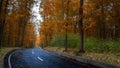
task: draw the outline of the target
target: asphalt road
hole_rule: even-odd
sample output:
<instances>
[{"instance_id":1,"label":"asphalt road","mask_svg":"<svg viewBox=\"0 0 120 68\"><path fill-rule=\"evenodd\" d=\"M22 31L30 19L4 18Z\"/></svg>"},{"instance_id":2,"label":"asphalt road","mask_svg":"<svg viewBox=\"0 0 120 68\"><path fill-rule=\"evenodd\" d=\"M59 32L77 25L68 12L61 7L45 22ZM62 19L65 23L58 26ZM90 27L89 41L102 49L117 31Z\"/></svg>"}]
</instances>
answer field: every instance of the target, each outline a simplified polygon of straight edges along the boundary
<instances>
[{"instance_id":1,"label":"asphalt road","mask_svg":"<svg viewBox=\"0 0 120 68\"><path fill-rule=\"evenodd\" d=\"M42 49L38 47L36 47L32 49L27 49L19 50L13 53L11 56L10 62L11 68L91 68L85 65L73 62L59 57L59 56L53 54Z\"/></svg>"}]
</instances>

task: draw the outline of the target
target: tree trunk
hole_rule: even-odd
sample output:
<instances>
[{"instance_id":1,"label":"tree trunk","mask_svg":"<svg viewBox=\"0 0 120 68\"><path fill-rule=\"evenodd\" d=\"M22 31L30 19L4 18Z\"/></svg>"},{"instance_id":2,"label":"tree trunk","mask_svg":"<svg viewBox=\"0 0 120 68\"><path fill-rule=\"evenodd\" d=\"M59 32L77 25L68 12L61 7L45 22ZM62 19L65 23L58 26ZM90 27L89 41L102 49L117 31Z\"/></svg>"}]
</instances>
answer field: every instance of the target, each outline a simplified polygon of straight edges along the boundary
<instances>
[{"instance_id":1,"label":"tree trunk","mask_svg":"<svg viewBox=\"0 0 120 68\"><path fill-rule=\"evenodd\" d=\"M17 37L17 41L15 45L16 46L20 46L21 45L20 38L21 37L20 33L20 29L21 25L19 21L18 26Z\"/></svg>"},{"instance_id":2,"label":"tree trunk","mask_svg":"<svg viewBox=\"0 0 120 68\"><path fill-rule=\"evenodd\" d=\"M1 11L2 13L1 9L2 11L2 6L3 0L0 0L0 50L2 46L1 43L2 45L2 28L3 30L2 26L3 28L2 22L2 18L1 20L2 15Z\"/></svg>"},{"instance_id":3,"label":"tree trunk","mask_svg":"<svg viewBox=\"0 0 120 68\"><path fill-rule=\"evenodd\" d=\"M70 0L68 0L67 4L67 8L66 12L67 10L66 16L67 14L66 19L67 21L65 23L65 50L63 51L67 51L68 49L68 29L67 31L68 27L68 21L69 9L69 4Z\"/></svg>"},{"instance_id":4,"label":"tree trunk","mask_svg":"<svg viewBox=\"0 0 120 68\"><path fill-rule=\"evenodd\" d=\"M84 53L85 52L84 49L84 39L83 26L83 6L84 0L80 0L80 14L79 27L80 39L80 48L79 53Z\"/></svg>"},{"instance_id":5,"label":"tree trunk","mask_svg":"<svg viewBox=\"0 0 120 68\"><path fill-rule=\"evenodd\" d=\"M23 21L23 27L21 28L23 28L22 32L23 30L22 35L21 46L24 46L24 42L25 40L24 39L26 31L27 19L25 18L23 19L24 23Z\"/></svg>"},{"instance_id":6,"label":"tree trunk","mask_svg":"<svg viewBox=\"0 0 120 68\"><path fill-rule=\"evenodd\" d=\"M8 0L6 0L5 7L3 12L2 14L2 10L3 5L2 7L3 1L4 0L0 0L0 49L2 47L2 43L3 31L6 18L7 13L6 9L7 11ZM4 14L4 18L2 20L2 15L3 13Z\"/></svg>"},{"instance_id":7,"label":"tree trunk","mask_svg":"<svg viewBox=\"0 0 120 68\"><path fill-rule=\"evenodd\" d=\"M101 40L105 39L105 22L104 15L104 11L103 0L101 0L101 5L102 3L101 7L101 11L100 24L100 36Z\"/></svg>"}]
</instances>

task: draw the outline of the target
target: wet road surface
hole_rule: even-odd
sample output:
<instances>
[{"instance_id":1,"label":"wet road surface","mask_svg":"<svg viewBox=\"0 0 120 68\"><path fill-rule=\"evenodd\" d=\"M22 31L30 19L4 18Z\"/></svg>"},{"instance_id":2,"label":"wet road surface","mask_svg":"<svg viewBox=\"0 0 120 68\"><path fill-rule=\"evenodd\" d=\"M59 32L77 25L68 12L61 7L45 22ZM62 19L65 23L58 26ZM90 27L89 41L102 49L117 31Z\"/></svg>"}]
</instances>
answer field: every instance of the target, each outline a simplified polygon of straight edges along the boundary
<instances>
[{"instance_id":1,"label":"wet road surface","mask_svg":"<svg viewBox=\"0 0 120 68\"><path fill-rule=\"evenodd\" d=\"M50 52L48 52L44 50L39 47L36 47L32 49L25 49L19 50L13 53L11 56L10 63L11 61L10 65L11 63L11 68L91 68L86 65L81 64L72 62L68 60L58 57L60 56L55 55Z\"/></svg>"}]
</instances>

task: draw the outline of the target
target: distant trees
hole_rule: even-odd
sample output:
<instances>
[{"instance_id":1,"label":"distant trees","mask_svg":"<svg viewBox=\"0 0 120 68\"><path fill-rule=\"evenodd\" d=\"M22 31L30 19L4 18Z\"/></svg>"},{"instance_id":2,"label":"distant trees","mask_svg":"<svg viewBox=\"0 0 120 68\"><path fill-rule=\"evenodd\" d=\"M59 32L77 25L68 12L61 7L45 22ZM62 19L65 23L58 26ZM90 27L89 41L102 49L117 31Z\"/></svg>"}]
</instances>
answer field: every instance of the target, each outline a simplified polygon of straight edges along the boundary
<instances>
[{"instance_id":1,"label":"distant trees","mask_svg":"<svg viewBox=\"0 0 120 68\"><path fill-rule=\"evenodd\" d=\"M41 40L45 41L44 40L44 39L47 40L48 38L45 39L46 35L45 34L46 31L49 36L47 37L51 37L48 39L52 39L53 36L57 34L64 34L65 36L65 50L66 52L68 47L67 40L68 42L67 38L67 34L71 32L73 32L77 33L78 32L78 28L77 26L79 25L77 25L79 21L79 14L78 16L79 12L79 3L76 3L80 1L78 0L77 1L71 0L58 0L60 1L56 0L52 1L44 0L43 2L42 0L41 7L42 9L43 7L43 12L41 12L41 16L42 15L44 20L41 24L40 35L41 33ZM44 27L47 27L45 28L49 27L49 29L45 29ZM47 43L43 43L41 44L45 44ZM71 6L74 5L76 6ZM48 26L43 26L46 25ZM42 25L43 24L45 25Z\"/></svg>"},{"instance_id":2,"label":"distant trees","mask_svg":"<svg viewBox=\"0 0 120 68\"><path fill-rule=\"evenodd\" d=\"M84 45L83 47L84 36L89 37L93 37L101 39L101 40L106 39L116 40L120 38L120 22L119 24L120 18L120 0L86 0L42 0L40 7L44 10L40 13L42 16L44 20L41 24L40 33L41 42L42 41L45 43L40 42L42 43L40 44L44 44L48 43L51 40L53 36L60 34L64 34L67 35L66 32L67 30L67 33L72 33L79 34L80 36L80 52L84 52ZM65 45L67 46L67 40ZM67 37L68 36L64 37L67 38ZM48 41L46 42L44 41Z\"/></svg>"},{"instance_id":3,"label":"distant trees","mask_svg":"<svg viewBox=\"0 0 120 68\"><path fill-rule=\"evenodd\" d=\"M119 5L120 1L116 0L112 1L112 0L107 1L109 0L102 0L98 1L96 0L94 1L88 0L86 4L87 8L88 7L90 8L85 12L89 12L85 14L87 15L85 16L89 15L90 16L86 18L90 20L86 21L89 22L90 26L87 26L90 28L86 28L86 32L85 33L89 31L90 31L89 34L89 35L97 37L101 39L119 39L120 37L120 36L116 35L119 34L119 28L116 26L114 25L120 25L118 24L117 24L119 17L120 19L119 14L120 13L116 11L120 11L118 8L120 8ZM114 5L115 3L116 5L116 6ZM117 28L117 32L116 30ZM116 17L118 18L115 18Z\"/></svg>"},{"instance_id":4,"label":"distant trees","mask_svg":"<svg viewBox=\"0 0 120 68\"><path fill-rule=\"evenodd\" d=\"M80 7L79 11L80 15L79 26L80 40L80 52L79 50L80 53L84 52L84 34L83 30L84 32L83 25L83 8L84 0L80 0Z\"/></svg>"},{"instance_id":5,"label":"distant trees","mask_svg":"<svg viewBox=\"0 0 120 68\"><path fill-rule=\"evenodd\" d=\"M120 15L120 0L41 0L41 4L40 7L44 10L40 13L43 18L43 22L40 25L40 34L41 44L45 46L48 46L50 41L52 40L55 35L60 35L60 34L64 35L65 52L66 51L67 51L68 46L69 48L67 36L70 33L79 34L80 38L80 52L84 52L84 45L83 40L84 42L84 37L93 37L98 38L102 40L107 39L116 40L120 39ZM32 24L30 20L31 16L31 7L33 6L34 0L0 0L0 46L21 46L25 45L26 47L30 44L34 44L34 40L33 36L35 35L34 32L34 24Z\"/></svg>"}]
</instances>

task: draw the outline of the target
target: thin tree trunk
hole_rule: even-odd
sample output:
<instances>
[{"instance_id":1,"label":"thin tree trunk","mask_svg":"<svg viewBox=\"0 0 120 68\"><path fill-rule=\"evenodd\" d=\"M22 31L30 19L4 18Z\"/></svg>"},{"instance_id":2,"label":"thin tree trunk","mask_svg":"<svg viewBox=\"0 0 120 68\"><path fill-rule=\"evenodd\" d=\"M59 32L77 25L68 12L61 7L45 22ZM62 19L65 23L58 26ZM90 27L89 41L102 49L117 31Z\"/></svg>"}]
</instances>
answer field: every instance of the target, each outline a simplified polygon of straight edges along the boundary
<instances>
[{"instance_id":1,"label":"thin tree trunk","mask_svg":"<svg viewBox=\"0 0 120 68\"><path fill-rule=\"evenodd\" d=\"M105 39L105 24L104 15L104 11L103 0L101 2L102 6L101 4L101 11L100 24L100 37L102 40Z\"/></svg>"},{"instance_id":2,"label":"thin tree trunk","mask_svg":"<svg viewBox=\"0 0 120 68\"><path fill-rule=\"evenodd\" d=\"M9 23L9 28L7 41L7 45L10 46L10 37L11 33L10 35L11 31L10 33L11 29L11 27Z\"/></svg>"},{"instance_id":3,"label":"thin tree trunk","mask_svg":"<svg viewBox=\"0 0 120 68\"><path fill-rule=\"evenodd\" d=\"M2 11L2 6L3 0L0 0L0 50L2 46L2 32L3 28L2 21L1 16L2 18L2 13L1 9Z\"/></svg>"},{"instance_id":4,"label":"thin tree trunk","mask_svg":"<svg viewBox=\"0 0 120 68\"><path fill-rule=\"evenodd\" d=\"M20 36L21 38L20 33L20 29L21 25L19 21L18 26L17 37L17 41L15 45L16 46L20 46L21 45L20 40Z\"/></svg>"},{"instance_id":5,"label":"thin tree trunk","mask_svg":"<svg viewBox=\"0 0 120 68\"><path fill-rule=\"evenodd\" d=\"M78 33L77 32L77 24L76 20L73 21L74 27L74 34Z\"/></svg>"},{"instance_id":6,"label":"thin tree trunk","mask_svg":"<svg viewBox=\"0 0 120 68\"><path fill-rule=\"evenodd\" d=\"M84 39L83 26L83 6L84 0L80 0L80 14L79 27L80 39L80 48L79 53L84 53L85 52L84 49Z\"/></svg>"},{"instance_id":7,"label":"thin tree trunk","mask_svg":"<svg viewBox=\"0 0 120 68\"><path fill-rule=\"evenodd\" d=\"M24 31L22 32L22 40L21 40L21 46L23 46L24 45L24 41L26 41L24 40L25 34L26 33L26 25L27 25L27 20L26 19L24 19L24 22L23 22L24 24L23 24L23 30L22 31ZM25 23L24 22L25 22Z\"/></svg>"},{"instance_id":8,"label":"thin tree trunk","mask_svg":"<svg viewBox=\"0 0 120 68\"><path fill-rule=\"evenodd\" d=\"M65 30L65 50L63 51L67 51L68 49L68 22L69 18L68 20L69 10L69 6L70 0L68 0L67 5L67 10L65 11L67 11L66 15L66 19L67 21L65 23L65 27L66 25Z\"/></svg>"},{"instance_id":9,"label":"thin tree trunk","mask_svg":"<svg viewBox=\"0 0 120 68\"><path fill-rule=\"evenodd\" d=\"M3 0L1 0L0 3L0 49L2 46L2 41L3 33L4 25L6 20L7 10L8 0L6 0L5 8L3 12L4 16L3 20L1 19L2 15L2 9L3 5L2 7Z\"/></svg>"}]
</instances>

